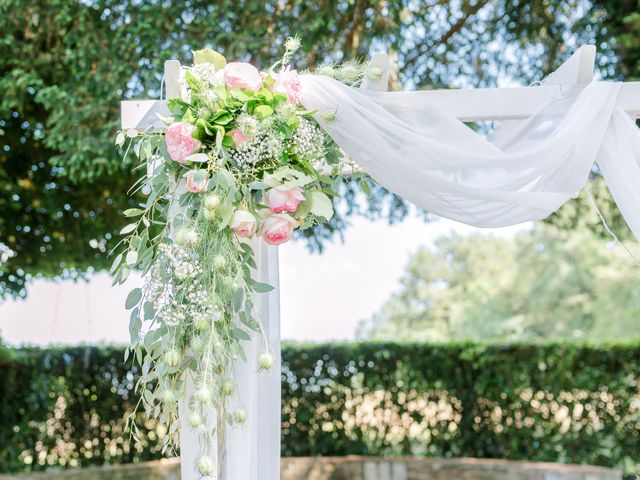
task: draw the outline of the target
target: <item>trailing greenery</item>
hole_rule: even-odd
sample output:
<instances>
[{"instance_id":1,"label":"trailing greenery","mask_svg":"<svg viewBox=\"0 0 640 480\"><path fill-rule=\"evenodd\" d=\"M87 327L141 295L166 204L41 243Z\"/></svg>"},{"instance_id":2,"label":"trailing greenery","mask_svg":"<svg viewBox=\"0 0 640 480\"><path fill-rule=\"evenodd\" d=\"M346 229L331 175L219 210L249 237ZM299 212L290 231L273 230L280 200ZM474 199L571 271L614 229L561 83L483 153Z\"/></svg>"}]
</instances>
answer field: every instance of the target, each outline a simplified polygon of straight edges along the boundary
<instances>
[{"instance_id":1,"label":"trailing greenery","mask_svg":"<svg viewBox=\"0 0 640 480\"><path fill-rule=\"evenodd\" d=\"M450 2L339 0L323 2L236 0L173 2L150 0L0 0L0 189L0 295L25 295L30 277L79 277L88 270L107 270L112 262L105 254L115 242L121 212L137 203L124 195L133 178L130 164L124 164L111 139L118 127L119 103L123 98L158 98L162 61L175 57L185 63L192 49L209 46L238 59L251 58L263 67L281 51L281 38L300 33L308 67L360 57L388 48L396 57L399 75L393 79L394 87L492 86L502 77L530 84L552 70L581 43L596 43L600 50L599 65L604 78L639 78L638 42L640 25L637 0L469 0ZM345 230L350 214L400 221L408 212L408 203L372 184L371 201L358 203L358 184L349 184L341 194L337 213L329 223L300 233L318 250L324 240ZM585 206L578 202L566 209L561 222L571 227Z\"/></svg>"},{"instance_id":2,"label":"trailing greenery","mask_svg":"<svg viewBox=\"0 0 640 480\"><path fill-rule=\"evenodd\" d=\"M584 463L625 468L628 472L638 471L638 453L640 449L640 344L591 346L566 344L524 345L354 343L348 344L286 345L283 350L282 451L284 456L368 454L373 455L393 455L466 456ZM165 428L139 416L141 443L133 442L123 428L136 400L133 390L140 371L123 367L124 347L74 347L45 349L25 348L0 356L0 471L12 472L141 461L159 457Z\"/></svg>"}]
</instances>

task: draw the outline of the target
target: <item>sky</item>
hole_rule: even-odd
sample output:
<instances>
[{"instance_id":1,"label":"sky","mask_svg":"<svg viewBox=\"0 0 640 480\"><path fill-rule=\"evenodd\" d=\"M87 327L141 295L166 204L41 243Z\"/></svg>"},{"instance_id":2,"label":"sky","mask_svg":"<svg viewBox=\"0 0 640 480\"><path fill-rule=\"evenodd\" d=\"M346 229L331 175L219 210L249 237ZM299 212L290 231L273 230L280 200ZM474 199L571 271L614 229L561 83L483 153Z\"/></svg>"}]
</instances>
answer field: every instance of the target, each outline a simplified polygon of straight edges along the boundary
<instances>
[{"instance_id":1,"label":"sky","mask_svg":"<svg viewBox=\"0 0 640 480\"><path fill-rule=\"evenodd\" d=\"M399 286L399 280L411 254L421 246L430 246L438 236L454 231L465 234L476 232L475 228L444 219L428 223L416 217L410 217L401 223L390 226L384 221L370 221L360 218L352 218L352 225L345 233L344 244L339 240L329 244L321 255L309 253L303 242L291 242L280 247L281 329L283 339L301 341L349 340L354 338L358 322L371 317ZM133 276L123 286L113 287L107 273L92 275L90 282L36 280L31 286L26 300L7 300L0 304L0 336L4 342L12 345L29 344L35 345L93 343L128 343L128 314L124 308L124 301L131 288L142 285L140 276ZM511 236L517 231L527 228L527 224L507 228L482 230L503 236Z\"/></svg>"}]
</instances>

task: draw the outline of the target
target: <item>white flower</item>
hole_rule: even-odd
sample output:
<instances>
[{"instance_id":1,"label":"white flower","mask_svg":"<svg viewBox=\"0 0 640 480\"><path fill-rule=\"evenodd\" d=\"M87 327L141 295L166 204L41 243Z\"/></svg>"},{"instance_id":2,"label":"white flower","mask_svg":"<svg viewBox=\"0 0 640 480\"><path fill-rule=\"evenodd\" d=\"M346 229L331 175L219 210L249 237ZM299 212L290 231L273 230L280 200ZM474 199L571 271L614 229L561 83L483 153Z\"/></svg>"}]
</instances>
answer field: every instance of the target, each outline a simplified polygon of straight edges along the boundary
<instances>
[{"instance_id":1,"label":"white flower","mask_svg":"<svg viewBox=\"0 0 640 480\"><path fill-rule=\"evenodd\" d=\"M162 400L166 403L172 403L176 400L175 394L171 389L167 389L162 392Z\"/></svg>"},{"instance_id":2,"label":"white flower","mask_svg":"<svg viewBox=\"0 0 640 480\"><path fill-rule=\"evenodd\" d=\"M204 202L205 208L211 210L215 210L220 204L220 199L218 196L214 195L209 195L205 198Z\"/></svg>"},{"instance_id":3,"label":"white flower","mask_svg":"<svg viewBox=\"0 0 640 480\"><path fill-rule=\"evenodd\" d=\"M190 424L192 428L196 428L202 425L202 418L199 414L195 413L190 416L189 421Z\"/></svg>"},{"instance_id":4,"label":"white flower","mask_svg":"<svg viewBox=\"0 0 640 480\"><path fill-rule=\"evenodd\" d=\"M194 326L198 331L202 331L206 329L210 324L208 316L204 313L199 313L195 315L194 320Z\"/></svg>"},{"instance_id":5,"label":"white flower","mask_svg":"<svg viewBox=\"0 0 640 480\"><path fill-rule=\"evenodd\" d=\"M246 421L247 417L247 414L245 410L241 408L239 408L234 412L234 416L235 420L238 424L242 424Z\"/></svg>"},{"instance_id":6,"label":"white flower","mask_svg":"<svg viewBox=\"0 0 640 480\"><path fill-rule=\"evenodd\" d=\"M184 246L194 246L198 240L198 236L195 230L188 228L184 227L177 231L176 237L176 241L179 245Z\"/></svg>"},{"instance_id":7,"label":"white flower","mask_svg":"<svg viewBox=\"0 0 640 480\"><path fill-rule=\"evenodd\" d=\"M206 386L202 386L197 390L196 395L197 398L199 402L204 404L209 402L211 398L211 393L207 387Z\"/></svg>"},{"instance_id":8,"label":"white flower","mask_svg":"<svg viewBox=\"0 0 640 480\"><path fill-rule=\"evenodd\" d=\"M286 41L285 42L285 49L290 51L291 53L295 52L300 48L301 44L300 38L297 36L293 36L295 37L288 37Z\"/></svg>"},{"instance_id":9,"label":"white flower","mask_svg":"<svg viewBox=\"0 0 640 480\"><path fill-rule=\"evenodd\" d=\"M258 365L260 370L269 370L272 368L273 364L273 357L270 353L266 352L262 354L261 354L258 359Z\"/></svg>"},{"instance_id":10,"label":"white flower","mask_svg":"<svg viewBox=\"0 0 640 480\"><path fill-rule=\"evenodd\" d=\"M222 384L221 392L223 396L230 396L233 391L234 386L232 382L231 382L227 380Z\"/></svg>"},{"instance_id":11,"label":"white flower","mask_svg":"<svg viewBox=\"0 0 640 480\"><path fill-rule=\"evenodd\" d=\"M208 476L212 475L214 469L212 460L207 456L201 456L197 462L197 468L199 473L204 476Z\"/></svg>"},{"instance_id":12,"label":"white flower","mask_svg":"<svg viewBox=\"0 0 640 480\"><path fill-rule=\"evenodd\" d=\"M204 348L206 341L203 337L198 335L199 336L194 336L191 341L191 345L192 349L196 352L201 352Z\"/></svg>"},{"instance_id":13,"label":"white flower","mask_svg":"<svg viewBox=\"0 0 640 480\"><path fill-rule=\"evenodd\" d=\"M165 353L164 358L166 363L169 367L174 368L178 366L181 360L179 352L174 349L172 349Z\"/></svg>"},{"instance_id":14,"label":"white flower","mask_svg":"<svg viewBox=\"0 0 640 480\"><path fill-rule=\"evenodd\" d=\"M226 258L224 256L220 255L216 255L213 260L213 267L219 270L222 269L226 266L227 262Z\"/></svg>"}]
</instances>

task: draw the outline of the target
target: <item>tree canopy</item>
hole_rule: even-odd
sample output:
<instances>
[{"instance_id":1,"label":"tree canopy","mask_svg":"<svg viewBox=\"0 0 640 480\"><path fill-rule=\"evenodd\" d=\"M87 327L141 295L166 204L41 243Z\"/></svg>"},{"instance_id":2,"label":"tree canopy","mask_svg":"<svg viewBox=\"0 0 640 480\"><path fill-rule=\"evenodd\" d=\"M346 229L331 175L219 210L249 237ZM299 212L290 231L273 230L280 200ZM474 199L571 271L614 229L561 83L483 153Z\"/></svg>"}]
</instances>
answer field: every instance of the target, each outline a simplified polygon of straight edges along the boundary
<instances>
[{"instance_id":1,"label":"tree canopy","mask_svg":"<svg viewBox=\"0 0 640 480\"><path fill-rule=\"evenodd\" d=\"M541 223L534 230L517 234L513 239L480 234L469 236L452 235L439 238L433 248L422 247L409 260L398 291L385 304L369 325L362 325L361 335L378 339L402 339L414 341L473 340L487 341L610 340L625 340L638 335L637 321L640 310L640 269L637 261L620 246L615 247L590 230L566 231L552 225Z\"/></svg>"},{"instance_id":2,"label":"tree canopy","mask_svg":"<svg viewBox=\"0 0 640 480\"><path fill-rule=\"evenodd\" d=\"M119 123L119 102L125 98L158 97L163 60L176 57L186 63L191 49L209 47L224 51L228 58L249 59L266 65L277 56L282 42L289 35L300 34L305 55L299 59L300 68L357 57L365 58L373 51L390 50L398 68L395 87L468 86L494 85L505 79L528 83L550 72L580 43L595 42L602 51L600 67L605 77L632 79L640 75L639 42L640 21L635 0L496 0L461 0L438 2L335 0L315 2L242 0L168 2L151 0L0 0L0 143L0 294L25 295L29 277L77 276L93 269L105 269L110 262L106 254L120 225L120 212L131 203L125 192L132 179L130 165L124 163L112 142ZM306 233L310 248L321 248L322 241L344 230L352 213L398 221L408 213L407 203L374 184L369 202L357 202L359 187L345 184L343 200L331 225Z\"/></svg>"}]
</instances>

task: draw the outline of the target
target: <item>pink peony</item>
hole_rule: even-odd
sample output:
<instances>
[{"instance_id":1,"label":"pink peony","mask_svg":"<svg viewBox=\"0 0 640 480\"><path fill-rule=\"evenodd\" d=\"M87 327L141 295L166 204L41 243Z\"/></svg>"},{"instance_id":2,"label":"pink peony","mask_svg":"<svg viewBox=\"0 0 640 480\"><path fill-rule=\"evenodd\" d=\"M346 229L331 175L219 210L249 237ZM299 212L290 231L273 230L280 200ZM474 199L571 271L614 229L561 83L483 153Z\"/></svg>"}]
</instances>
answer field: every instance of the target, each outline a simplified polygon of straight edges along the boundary
<instances>
[{"instance_id":1,"label":"pink peony","mask_svg":"<svg viewBox=\"0 0 640 480\"><path fill-rule=\"evenodd\" d=\"M191 135L196 131L196 126L182 122L178 122L170 125L167 129L165 135L165 140L168 153L173 160L183 164L185 163L185 158L197 151L201 147L201 143Z\"/></svg>"},{"instance_id":2,"label":"pink peony","mask_svg":"<svg viewBox=\"0 0 640 480\"><path fill-rule=\"evenodd\" d=\"M240 146L252 140L249 136L244 135L240 129L236 128L230 132L230 136L232 137L235 147Z\"/></svg>"},{"instance_id":3,"label":"pink peony","mask_svg":"<svg viewBox=\"0 0 640 480\"><path fill-rule=\"evenodd\" d=\"M233 62L228 64L227 64L224 70L224 80L230 88L240 88L255 91L261 90L262 84L262 77L259 71L251 64L242 62Z\"/></svg>"},{"instance_id":4,"label":"pink peony","mask_svg":"<svg viewBox=\"0 0 640 480\"><path fill-rule=\"evenodd\" d=\"M206 187L208 182L206 174L202 175L202 179L198 182L195 177L201 172L206 173L201 170L191 170L185 175L186 179L186 184L187 188L190 192L197 193L204 191Z\"/></svg>"},{"instance_id":5,"label":"pink peony","mask_svg":"<svg viewBox=\"0 0 640 480\"><path fill-rule=\"evenodd\" d=\"M266 205L270 208L273 213L277 213L294 212L297 208L300 202L305 199L302 188L298 187L288 187L284 185L281 185L268 190L266 194Z\"/></svg>"},{"instance_id":6,"label":"pink peony","mask_svg":"<svg viewBox=\"0 0 640 480\"><path fill-rule=\"evenodd\" d=\"M290 103L296 105L299 101L302 88L299 76L296 70L291 70L288 66L285 70L277 74L276 82L274 87L274 91L286 94Z\"/></svg>"},{"instance_id":7,"label":"pink peony","mask_svg":"<svg viewBox=\"0 0 640 480\"><path fill-rule=\"evenodd\" d=\"M297 224L296 220L286 214L277 214L267 217L265 220L262 227L262 236L266 243L273 245L279 245L288 241L291 239L294 229Z\"/></svg>"},{"instance_id":8,"label":"pink peony","mask_svg":"<svg viewBox=\"0 0 640 480\"><path fill-rule=\"evenodd\" d=\"M255 217L248 210L239 210L234 212L230 221L230 228L240 237L245 237L243 238L251 237L255 232L257 223Z\"/></svg>"}]
</instances>

